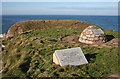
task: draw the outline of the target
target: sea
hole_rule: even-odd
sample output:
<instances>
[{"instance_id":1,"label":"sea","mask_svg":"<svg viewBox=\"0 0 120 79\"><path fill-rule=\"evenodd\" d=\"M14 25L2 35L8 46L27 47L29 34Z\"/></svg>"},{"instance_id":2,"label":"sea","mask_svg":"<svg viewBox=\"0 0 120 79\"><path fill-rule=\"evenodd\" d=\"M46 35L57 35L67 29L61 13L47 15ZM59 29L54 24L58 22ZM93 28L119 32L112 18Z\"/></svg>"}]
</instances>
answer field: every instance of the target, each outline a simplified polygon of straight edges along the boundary
<instances>
[{"instance_id":1,"label":"sea","mask_svg":"<svg viewBox=\"0 0 120 79\"><path fill-rule=\"evenodd\" d=\"M8 31L8 30L11 26L17 22L25 20L67 20L65 19L70 20L78 20L87 22L98 25L99 26L105 29L110 30L118 31L118 16L100 16L102 15L97 16L97 15L95 16L91 15L93 16L89 15L2 15L2 34Z\"/></svg>"}]
</instances>

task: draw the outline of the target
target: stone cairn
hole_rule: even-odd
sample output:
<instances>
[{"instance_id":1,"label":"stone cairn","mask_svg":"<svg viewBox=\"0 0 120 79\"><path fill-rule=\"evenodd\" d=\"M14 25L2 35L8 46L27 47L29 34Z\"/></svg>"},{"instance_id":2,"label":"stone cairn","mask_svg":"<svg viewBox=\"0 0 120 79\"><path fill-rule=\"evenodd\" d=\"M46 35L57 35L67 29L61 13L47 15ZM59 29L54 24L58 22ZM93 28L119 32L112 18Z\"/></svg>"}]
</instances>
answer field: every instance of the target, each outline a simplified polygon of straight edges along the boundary
<instances>
[{"instance_id":1,"label":"stone cairn","mask_svg":"<svg viewBox=\"0 0 120 79\"><path fill-rule=\"evenodd\" d=\"M79 41L80 42L88 44L100 44L106 42L106 40L105 33L98 27L94 26L90 26L88 27L82 32L80 36Z\"/></svg>"}]
</instances>

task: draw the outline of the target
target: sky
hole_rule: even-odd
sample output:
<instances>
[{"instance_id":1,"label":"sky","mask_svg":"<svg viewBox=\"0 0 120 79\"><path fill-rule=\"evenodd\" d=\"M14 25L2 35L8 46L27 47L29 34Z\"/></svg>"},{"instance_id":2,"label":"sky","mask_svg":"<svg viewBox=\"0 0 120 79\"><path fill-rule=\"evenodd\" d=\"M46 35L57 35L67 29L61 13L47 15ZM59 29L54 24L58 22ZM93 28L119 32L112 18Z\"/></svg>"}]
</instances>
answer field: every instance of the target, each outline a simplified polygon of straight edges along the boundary
<instances>
[{"instance_id":1,"label":"sky","mask_svg":"<svg viewBox=\"0 0 120 79\"><path fill-rule=\"evenodd\" d=\"M118 2L6 2L8 1L4 2L6 1L2 2L2 14L5 15L117 15L118 13Z\"/></svg>"},{"instance_id":2,"label":"sky","mask_svg":"<svg viewBox=\"0 0 120 79\"><path fill-rule=\"evenodd\" d=\"M3 2L119 2L119 0L0 0Z\"/></svg>"}]
</instances>

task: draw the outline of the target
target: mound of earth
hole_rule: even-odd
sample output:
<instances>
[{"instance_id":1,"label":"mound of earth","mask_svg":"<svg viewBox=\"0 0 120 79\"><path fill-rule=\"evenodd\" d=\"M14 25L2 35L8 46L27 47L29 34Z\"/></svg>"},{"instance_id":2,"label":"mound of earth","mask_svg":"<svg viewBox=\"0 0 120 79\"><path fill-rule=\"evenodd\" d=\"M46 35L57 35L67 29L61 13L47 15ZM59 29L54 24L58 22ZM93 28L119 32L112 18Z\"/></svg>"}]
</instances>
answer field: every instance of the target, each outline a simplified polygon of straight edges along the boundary
<instances>
[{"instance_id":1,"label":"mound of earth","mask_svg":"<svg viewBox=\"0 0 120 79\"><path fill-rule=\"evenodd\" d=\"M77 35L73 35L75 36L69 36L62 38L62 42L63 41L67 43L74 44L78 44L82 46L95 46L100 48L105 47L118 47L118 38L114 38L111 40L105 43L99 44L87 44L79 42L79 37L81 36Z\"/></svg>"},{"instance_id":2,"label":"mound of earth","mask_svg":"<svg viewBox=\"0 0 120 79\"><path fill-rule=\"evenodd\" d=\"M62 27L67 28L65 27L74 28L72 27L83 30L84 29L90 25L94 25L98 27L100 26L97 26L97 25L86 22L74 20L30 20L28 21L22 21L18 22L10 27L7 33L7 36L10 37L14 35L23 33L28 31L37 30L46 29L56 27Z\"/></svg>"}]
</instances>

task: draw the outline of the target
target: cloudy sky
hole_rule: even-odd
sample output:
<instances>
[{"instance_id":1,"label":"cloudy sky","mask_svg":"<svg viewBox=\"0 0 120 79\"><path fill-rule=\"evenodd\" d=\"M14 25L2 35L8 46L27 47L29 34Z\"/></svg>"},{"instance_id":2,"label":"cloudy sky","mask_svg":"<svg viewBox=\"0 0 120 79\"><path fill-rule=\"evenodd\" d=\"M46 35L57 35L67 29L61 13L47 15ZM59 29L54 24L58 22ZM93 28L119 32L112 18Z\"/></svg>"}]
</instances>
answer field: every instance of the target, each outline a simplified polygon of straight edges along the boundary
<instances>
[{"instance_id":1,"label":"cloudy sky","mask_svg":"<svg viewBox=\"0 0 120 79\"><path fill-rule=\"evenodd\" d=\"M3 2L2 5L2 14L5 15L117 15L118 13L118 2L96 2L92 1L94 2Z\"/></svg>"}]
</instances>

